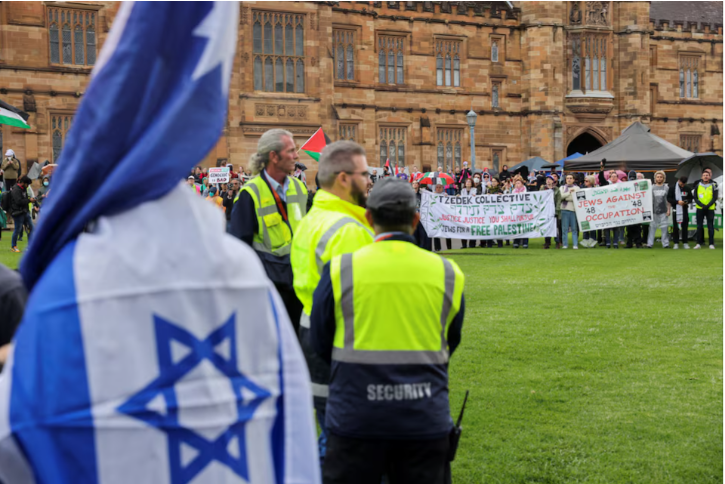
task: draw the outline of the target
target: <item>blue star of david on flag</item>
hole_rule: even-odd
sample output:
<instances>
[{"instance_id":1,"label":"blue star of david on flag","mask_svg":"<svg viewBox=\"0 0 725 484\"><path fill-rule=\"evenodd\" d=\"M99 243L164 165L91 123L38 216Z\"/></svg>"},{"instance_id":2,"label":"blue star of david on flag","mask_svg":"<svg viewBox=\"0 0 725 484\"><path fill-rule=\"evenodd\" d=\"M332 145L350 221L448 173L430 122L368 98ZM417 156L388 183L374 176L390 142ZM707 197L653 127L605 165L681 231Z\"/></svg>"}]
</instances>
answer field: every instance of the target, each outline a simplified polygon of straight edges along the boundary
<instances>
[{"instance_id":1,"label":"blue star of david on flag","mask_svg":"<svg viewBox=\"0 0 725 484\"><path fill-rule=\"evenodd\" d=\"M249 480L246 453L245 425L252 417L259 405L272 394L246 378L237 368L237 351L234 313L228 320L202 341L181 327L157 316L153 317L155 329L159 371L159 376L116 409L122 413L139 420L167 434L171 482L175 484L187 484L214 460L226 466L243 479ZM175 385L205 360L209 362L228 379L230 387L236 398L236 420L218 436L211 440L190 428L183 426L179 420L179 411L185 409L178 403ZM184 465L182 446L187 446L197 452L196 456ZM160 396L165 402L166 412L159 411L152 403ZM173 358L179 351L179 345L188 352L181 358ZM230 452L230 447L236 448L236 452Z\"/></svg>"}]
</instances>

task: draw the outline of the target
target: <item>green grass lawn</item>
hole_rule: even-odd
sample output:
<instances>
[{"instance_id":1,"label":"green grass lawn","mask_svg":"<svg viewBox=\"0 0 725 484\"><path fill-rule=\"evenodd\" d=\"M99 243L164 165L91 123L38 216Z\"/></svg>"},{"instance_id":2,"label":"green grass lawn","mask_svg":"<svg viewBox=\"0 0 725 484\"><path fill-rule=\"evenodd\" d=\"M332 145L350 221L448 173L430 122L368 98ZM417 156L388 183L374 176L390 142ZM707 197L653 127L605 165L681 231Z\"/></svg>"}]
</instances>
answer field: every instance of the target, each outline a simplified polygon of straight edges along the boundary
<instances>
[{"instance_id":1,"label":"green grass lawn","mask_svg":"<svg viewBox=\"0 0 725 484\"><path fill-rule=\"evenodd\" d=\"M722 238L717 239L717 250L612 249L542 250L540 238L527 249L465 249L448 252L466 274L466 312L463 340L450 363L451 411L457 416L466 388L471 391L464 421L464 435L453 469L454 483L723 483L723 265Z\"/></svg>"},{"instance_id":2,"label":"green grass lawn","mask_svg":"<svg viewBox=\"0 0 725 484\"><path fill-rule=\"evenodd\" d=\"M18 242L18 248L24 252L18 253L14 253L10 251L11 245L12 231L3 230L2 233L2 238L0 241L0 263L12 269L16 269L18 267L20 259L26 249L27 243L27 236L24 236L23 241Z\"/></svg>"},{"instance_id":3,"label":"green grass lawn","mask_svg":"<svg viewBox=\"0 0 725 484\"><path fill-rule=\"evenodd\" d=\"M466 272L466 313L463 341L450 363L451 409L456 416L466 389L471 391L464 423L463 439L454 466L454 483L723 483L723 266L722 237L717 238L718 250L611 249L541 250L542 239L532 241L530 249L469 249L447 252ZM0 263L15 268L22 255L9 252L11 234L5 231L0 245Z\"/></svg>"}]
</instances>

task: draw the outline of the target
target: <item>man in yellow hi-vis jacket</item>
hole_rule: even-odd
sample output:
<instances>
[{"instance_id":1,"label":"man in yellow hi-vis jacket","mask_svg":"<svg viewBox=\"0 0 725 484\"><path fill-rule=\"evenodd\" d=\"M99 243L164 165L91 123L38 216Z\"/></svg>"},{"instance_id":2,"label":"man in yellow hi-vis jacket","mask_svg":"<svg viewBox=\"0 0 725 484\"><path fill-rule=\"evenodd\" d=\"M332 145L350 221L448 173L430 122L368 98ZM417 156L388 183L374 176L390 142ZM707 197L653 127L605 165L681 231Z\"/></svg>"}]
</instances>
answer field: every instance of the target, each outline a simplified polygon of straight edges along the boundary
<instances>
[{"instance_id":1,"label":"man in yellow hi-vis jacket","mask_svg":"<svg viewBox=\"0 0 725 484\"><path fill-rule=\"evenodd\" d=\"M323 483L328 484L378 484L384 474L395 483L444 483L452 424L448 398L448 360L460 341L464 314L464 276L456 263L416 246L412 233L420 218L413 189L404 181L390 178L377 182L368 200L366 216L376 232L375 242L354 252L334 257L325 265L312 305L310 339L313 348L332 367L326 418L328 446L323 469Z\"/></svg>"}]
</instances>

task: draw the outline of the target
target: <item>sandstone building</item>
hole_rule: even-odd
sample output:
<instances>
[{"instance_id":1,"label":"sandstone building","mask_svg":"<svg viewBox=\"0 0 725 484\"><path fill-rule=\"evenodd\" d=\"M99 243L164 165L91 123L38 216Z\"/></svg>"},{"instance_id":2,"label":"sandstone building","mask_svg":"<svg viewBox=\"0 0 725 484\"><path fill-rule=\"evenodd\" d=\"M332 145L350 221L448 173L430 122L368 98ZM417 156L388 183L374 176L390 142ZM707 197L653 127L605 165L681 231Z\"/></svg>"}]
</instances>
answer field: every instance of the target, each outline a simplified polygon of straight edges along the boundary
<instances>
[{"instance_id":1,"label":"sandstone building","mask_svg":"<svg viewBox=\"0 0 725 484\"><path fill-rule=\"evenodd\" d=\"M331 139L353 139L366 147L370 164L380 166L386 159L428 170L441 163L449 170L472 157L466 114L472 108L478 115L474 136L476 167L500 168L537 155L553 162L575 152L589 152L617 137L633 121L645 122L659 136L690 151L722 151L723 91L722 2L342 2L242 2L240 6L239 41L229 96L229 114L224 136L203 163L209 166L227 162L246 165L262 132L280 126L295 133L300 144L321 125ZM0 7L0 98L30 113L30 131L1 126L1 149L13 148L20 160L57 160L94 63L120 5L115 2L1 2ZM314 170L313 160L304 160Z\"/></svg>"}]
</instances>

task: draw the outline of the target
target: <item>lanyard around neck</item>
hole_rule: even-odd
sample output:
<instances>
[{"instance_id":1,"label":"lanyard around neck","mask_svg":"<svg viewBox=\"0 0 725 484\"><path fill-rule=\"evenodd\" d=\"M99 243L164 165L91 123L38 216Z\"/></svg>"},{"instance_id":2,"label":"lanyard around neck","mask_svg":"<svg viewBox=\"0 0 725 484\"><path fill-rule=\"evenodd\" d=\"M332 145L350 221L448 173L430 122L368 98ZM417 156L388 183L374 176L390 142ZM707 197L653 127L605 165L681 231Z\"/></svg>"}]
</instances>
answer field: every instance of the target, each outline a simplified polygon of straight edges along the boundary
<instances>
[{"instance_id":1,"label":"lanyard around neck","mask_svg":"<svg viewBox=\"0 0 725 484\"><path fill-rule=\"evenodd\" d=\"M277 191L271 185L267 179L267 182L270 186L271 190L276 202L279 211L283 218L285 222L288 222L288 218L286 210ZM262 175L266 180L266 175L262 171Z\"/></svg>"}]
</instances>

